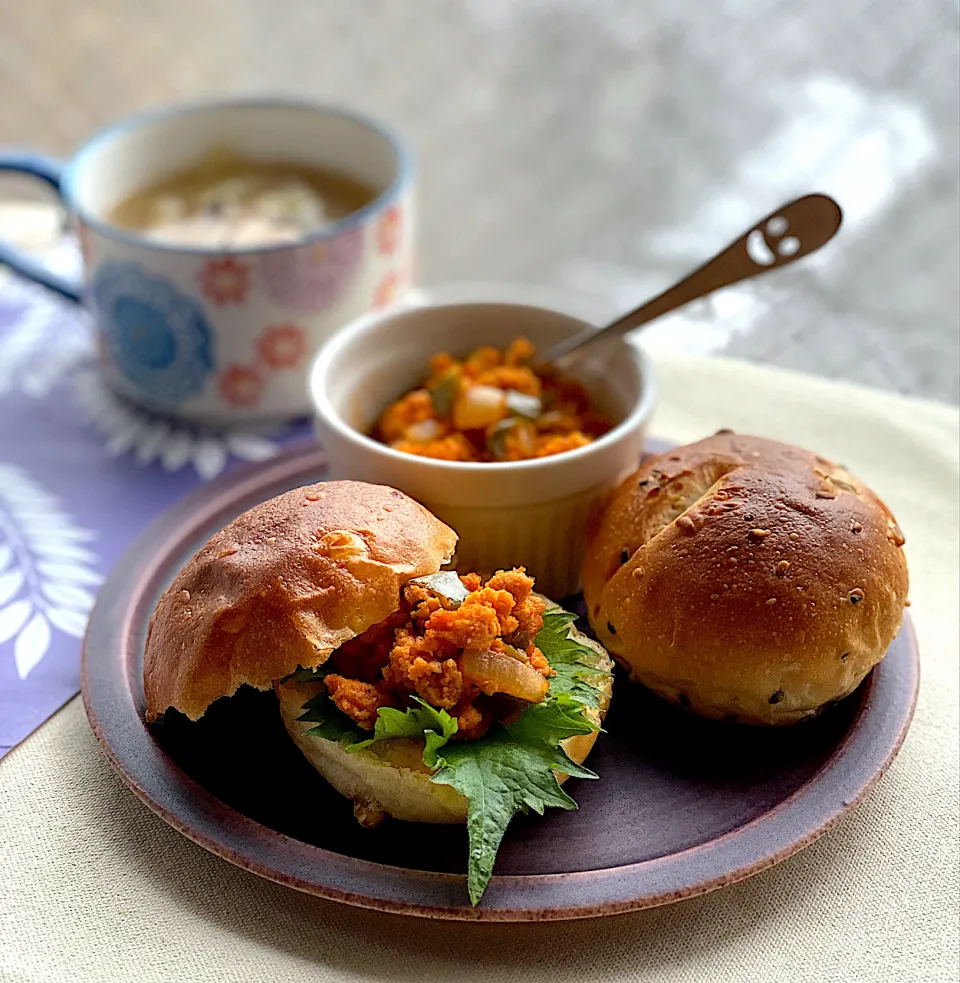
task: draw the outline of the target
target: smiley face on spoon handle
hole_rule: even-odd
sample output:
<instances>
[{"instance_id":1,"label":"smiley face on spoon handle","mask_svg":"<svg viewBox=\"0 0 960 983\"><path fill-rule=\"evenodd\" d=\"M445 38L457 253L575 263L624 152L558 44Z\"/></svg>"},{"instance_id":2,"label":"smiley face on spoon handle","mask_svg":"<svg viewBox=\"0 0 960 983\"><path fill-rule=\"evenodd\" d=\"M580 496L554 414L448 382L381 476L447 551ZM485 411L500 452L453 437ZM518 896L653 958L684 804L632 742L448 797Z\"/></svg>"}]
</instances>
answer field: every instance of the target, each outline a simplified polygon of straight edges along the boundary
<instances>
[{"instance_id":1,"label":"smiley face on spoon handle","mask_svg":"<svg viewBox=\"0 0 960 983\"><path fill-rule=\"evenodd\" d=\"M822 194L811 194L787 203L763 218L722 251L665 291L601 329L577 335L541 354L543 361L555 363L571 358L585 346L600 339L618 337L659 317L722 288L794 262L819 249L834 237L842 222L842 208L831 198Z\"/></svg>"}]
</instances>

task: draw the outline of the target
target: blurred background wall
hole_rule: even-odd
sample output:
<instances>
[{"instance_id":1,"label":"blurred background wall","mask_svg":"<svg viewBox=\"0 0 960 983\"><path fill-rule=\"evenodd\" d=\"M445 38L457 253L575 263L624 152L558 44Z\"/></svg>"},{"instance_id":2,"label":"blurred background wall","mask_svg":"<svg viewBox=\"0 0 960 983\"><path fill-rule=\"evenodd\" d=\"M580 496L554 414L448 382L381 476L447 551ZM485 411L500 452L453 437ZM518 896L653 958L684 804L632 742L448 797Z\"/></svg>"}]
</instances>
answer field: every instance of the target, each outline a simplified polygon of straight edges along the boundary
<instances>
[{"instance_id":1,"label":"blurred background wall","mask_svg":"<svg viewBox=\"0 0 960 983\"><path fill-rule=\"evenodd\" d=\"M0 0L0 145L30 146L64 156L94 129L120 115L164 103L232 93L287 93L356 106L392 120L412 137L421 158L421 279L426 285L467 280L525 282L594 296L599 317L645 298L787 198L816 189L836 195L848 220L836 244L795 270L723 294L657 327L650 342L728 353L943 399L958 400L958 168L958 9L956 0L700 0L223 0ZM0 197L25 195L25 184L2 179Z\"/></svg>"}]
</instances>

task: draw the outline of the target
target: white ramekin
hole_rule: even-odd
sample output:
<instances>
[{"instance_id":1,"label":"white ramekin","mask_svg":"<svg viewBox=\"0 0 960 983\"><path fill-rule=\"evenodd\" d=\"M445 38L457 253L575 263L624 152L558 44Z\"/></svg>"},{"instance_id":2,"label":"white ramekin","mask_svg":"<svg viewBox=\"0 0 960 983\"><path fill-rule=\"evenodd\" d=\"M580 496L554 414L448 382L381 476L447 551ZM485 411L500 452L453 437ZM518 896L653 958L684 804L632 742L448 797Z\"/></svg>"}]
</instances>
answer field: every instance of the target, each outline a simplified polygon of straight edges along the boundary
<instances>
[{"instance_id":1,"label":"white ramekin","mask_svg":"<svg viewBox=\"0 0 960 983\"><path fill-rule=\"evenodd\" d=\"M599 345L571 373L588 388L597 405L619 422L608 434L583 448L555 456L519 462L465 463L432 460L399 452L366 436L385 407L424 379L429 357L440 350L462 355L483 343L503 347L520 334L542 349L585 328L587 322L559 311L527 304L471 301L399 308L365 316L344 327L327 342L314 361L310 380L318 435L327 452L331 476L394 486L419 501L459 533L457 568L485 573L524 564L543 593L558 599L579 590L586 527L591 513L605 493L639 465L646 427L655 401L655 382L648 358L630 342Z\"/></svg>"}]
</instances>

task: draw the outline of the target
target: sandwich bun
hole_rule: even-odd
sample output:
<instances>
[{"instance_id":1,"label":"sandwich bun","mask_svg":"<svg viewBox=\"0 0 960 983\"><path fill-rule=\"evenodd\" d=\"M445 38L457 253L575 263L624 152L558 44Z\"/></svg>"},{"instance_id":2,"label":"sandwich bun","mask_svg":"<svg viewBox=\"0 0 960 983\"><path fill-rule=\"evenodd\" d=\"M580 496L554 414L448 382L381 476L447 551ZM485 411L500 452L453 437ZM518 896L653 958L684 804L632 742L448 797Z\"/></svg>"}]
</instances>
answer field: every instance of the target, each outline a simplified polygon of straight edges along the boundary
<instances>
[{"instance_id":1,"label":"sandwich bun","mask_svg":"<svg viewBox=\"0 0 960 983\"><path fill-rule=\"evenodd\" d=\"M318 684L297 680L296 669L321 667L337 648L388 617L399 608L402 588L409 580L438 572L454 555L456 534L415 501L392 488L342 480L298 488L249 510L219 532L189 561L161 597L149 628L144 663L146 718L151 722L173 707L196 721L216 699L232 695L242 685L275 690L285 728L309 761L338 791L353 801L358 820L370 826L387 815L419 822L458 823L466 821L467 800L451 787L433 783L422 759L423 741L401 739L380 742L351 754L338 744L306 733L315 725L299 720L305 703L318 693ZM594 732L569 738L561 745L574 762L583 763L597 738ZM609 703L612 679L608 674L600 707L583 711L599 725ZM571 628L572 634L603 657L605 669L613 663L598 644Z\"/></svg>"}]
</instances>

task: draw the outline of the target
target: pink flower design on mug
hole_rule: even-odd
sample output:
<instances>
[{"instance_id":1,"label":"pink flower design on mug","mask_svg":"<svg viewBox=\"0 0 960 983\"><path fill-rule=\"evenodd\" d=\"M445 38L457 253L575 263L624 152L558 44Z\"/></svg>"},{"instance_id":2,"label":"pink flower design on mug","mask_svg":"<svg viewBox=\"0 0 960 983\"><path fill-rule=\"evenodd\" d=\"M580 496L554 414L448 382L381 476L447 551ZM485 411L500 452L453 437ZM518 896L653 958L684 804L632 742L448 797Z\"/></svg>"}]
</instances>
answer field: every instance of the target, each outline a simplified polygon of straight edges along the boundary
<instances>
[{"instance_id":1,"label":"pink flower design on mug","mask_svg":"<svg viewBox=\"0 0 960 983\"><path fill-rule=\"evenodd\" d=\"M332 238L303 246L266 252L258 259L258 269L266 295L276 303L300 314L316 314L328 310L342 298L355 277L363 258L364 244L364 230L360 228L350 230Z\"/></svg>"},{"instance_id":2,"label":"pink flower design on mug","mask_svg":"<svg viewBox=\"0 0 960 983\"><path fill-rule=\"evenodd\" d=\"M256 408L259 404L262 397L264 382L262 375L256 367L234 364L222 371L217 378L217 386L221 399L230 406L242 408Z\"/></svg>"},{"instance_id":3,"label":"pink flower design on mug","mask_svg":"<svg viewBox=\"0 0 960 983\"><path fill-rule=\"evenodd\" d=\"M376 233L378 251L382 254L393 254L400 244L403 228L403 208L398 204L389 207L383 214L377 224Z\"/></svg>"},{"instance_id":4,"label":"pink flower design on mug","mask_svg":"<svg viewBox=\"0 0 960 983\"><path fill-rule=\"evenodd\" d=\"M401 282L397 272L391 270L385 274L378 284L375 290L373 302L373 308L378 309L385 308L394 302L401 286Z\"/></svg>"},{"instance_id":5,"label":"pink flower design on mug","mask_svg":"<svg viewBox=\"0 0 960 983\"><path fill-rule=\"evenodd\" d=\"M201 289L204 295L218 305L233 303L242 303L246 297L249 283L249 268L244 264L231 258L206 260L199 275Z\"/></svg>"},{"instance_id":6,"label":"pink flower design on mug","mask_svg":"<svg viewBox=\"0 0 960 983\"><path fill-rule=\"evenodd\" d=\"M307 343L303 330L291 322L267 327L255 343L260 361L272 370L295 369L302 361L307 351Z\"/></svg>"}]
</instances>

